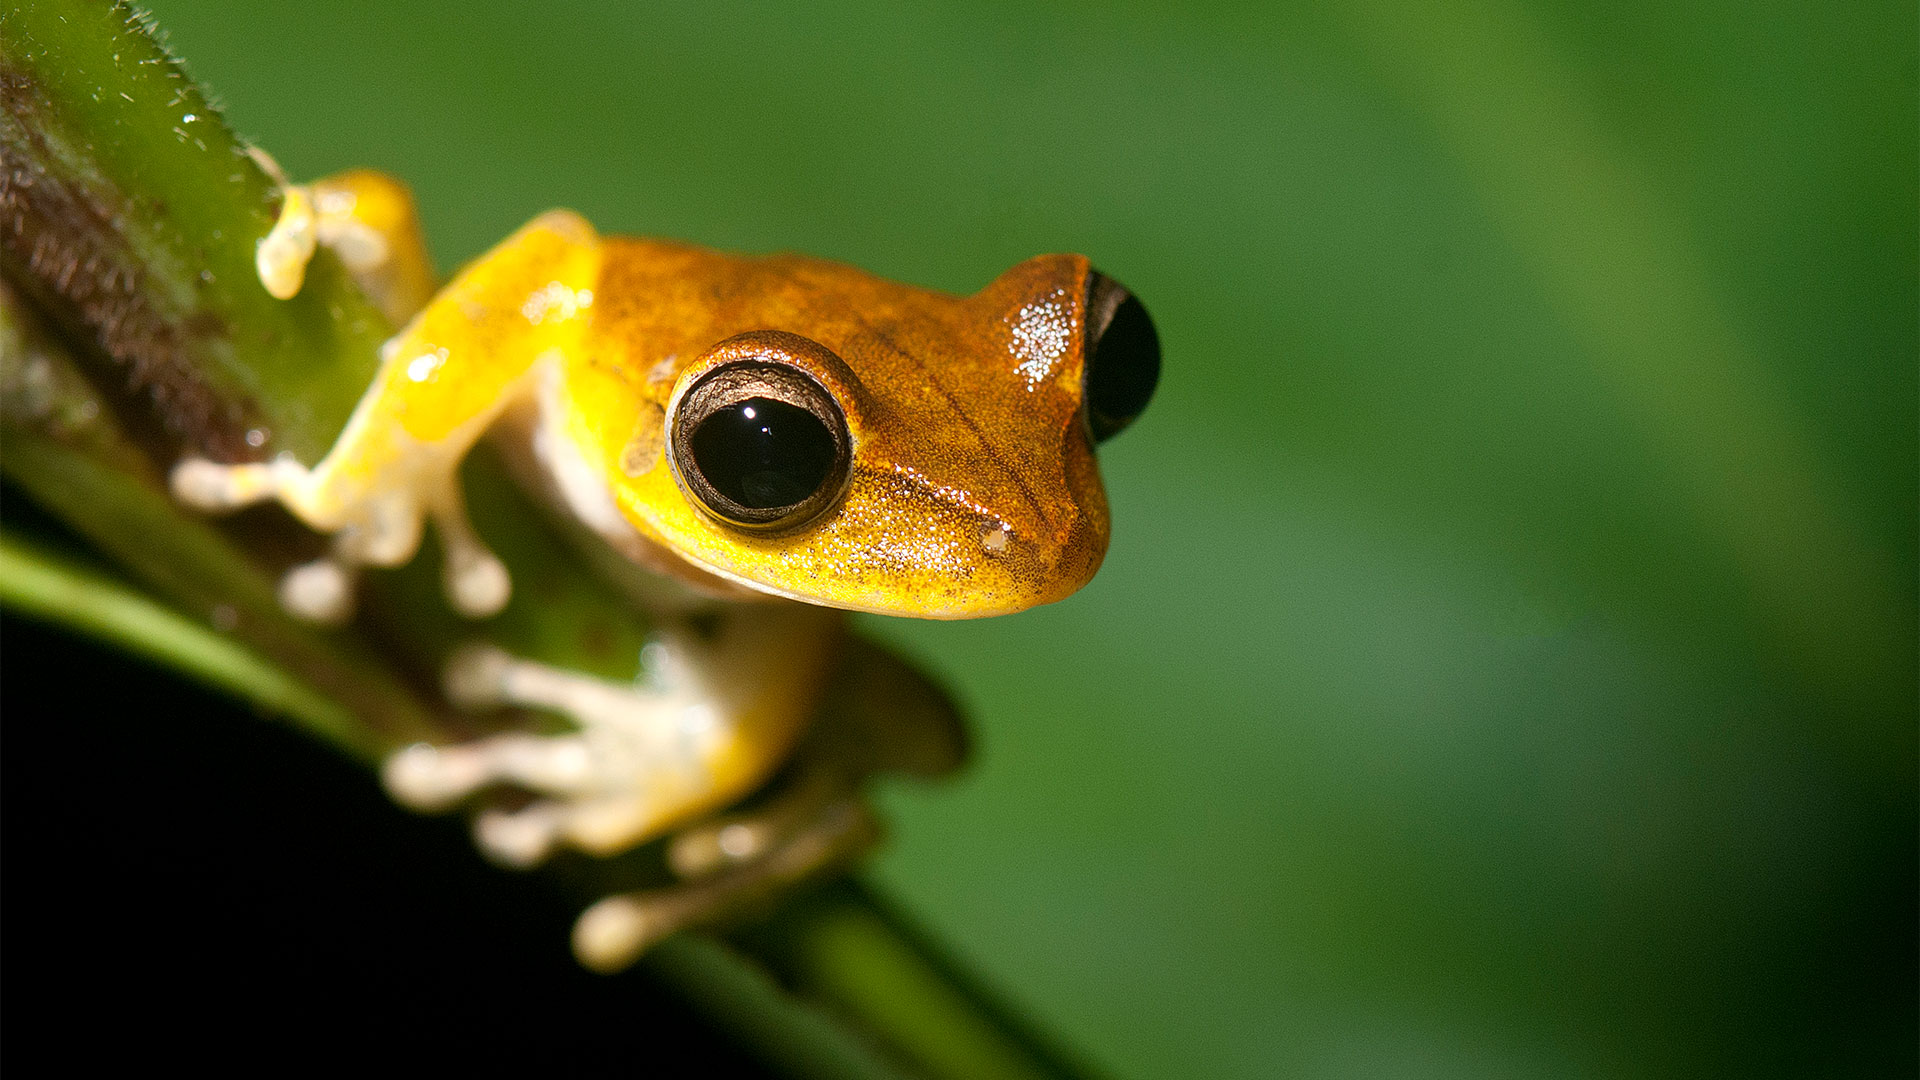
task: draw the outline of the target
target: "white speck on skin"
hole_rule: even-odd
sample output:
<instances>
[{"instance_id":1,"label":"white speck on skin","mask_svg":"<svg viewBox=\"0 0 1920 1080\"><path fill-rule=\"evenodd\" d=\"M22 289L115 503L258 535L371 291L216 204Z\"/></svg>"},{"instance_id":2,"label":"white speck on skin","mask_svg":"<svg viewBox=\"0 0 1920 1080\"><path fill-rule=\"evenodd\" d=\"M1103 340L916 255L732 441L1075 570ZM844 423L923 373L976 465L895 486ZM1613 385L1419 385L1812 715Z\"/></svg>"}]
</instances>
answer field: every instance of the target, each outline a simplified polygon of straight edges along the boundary
<instances>
[{"instance_id":1,"label":"white speck on skin","mask_svg":"<svg viewBox=\"0 0 1920 1080\"><path fill-rule=\"evenodd\" d=\"M532 324L537 325L548 319L560 321L574 317L580 310L590 306L593 300L593 293L587 289L573 291L560 282L554 281L531 294L522 305L522 313Z\"/></svg>"},{"instance_id":2,"label":"white speck on skin","mask_svg":"<svg viewBox=\"0 0 1920 1080\"><path fill-rule=\"evenodd\" d=\"M427 382L435 376L448 357L448 350L444 346L429 352L418 355L408 363L407 372L409 379L417 383Z\"/></svg>"},{"instance_id":3,"label":"white speck on skin","mask_svg":"<svg viewBox=\"0 0 1920 1080\"><path fill-rule=\"evenodd\" d=\"M357 203L357 196L351 190L341 189L328 189L320 193L316 201L316 207L322 214L340 216L350 215Z\"/></svg>"},{"instance_id":4,"label":"white speck on skin","mask_svg":"<svg viewBox=\"0 0 1920 1080\"><path fill-rule=\"evenodd\" d=\"M920 488L942 502L962 507L980 516L998 520L997 515L984 505L973 499L969 493L951 486L936 483L909 465L897 462L892 465L893 473Z\"/></svg>"},{"instance_id":5,"label":"white speck on skin","mask_svg":"<svg viewBox=\"0 0 1920 1080\"><path fill-rule=\"evenodd\" d=\"M1075 325L1071 299L1065 289L1057 289L1047 297L1024 305L1009 319L1015 355L1018 359L1015 369L1030 393L1050 377L1070 346Z\"/></svg>"}]
</instances>

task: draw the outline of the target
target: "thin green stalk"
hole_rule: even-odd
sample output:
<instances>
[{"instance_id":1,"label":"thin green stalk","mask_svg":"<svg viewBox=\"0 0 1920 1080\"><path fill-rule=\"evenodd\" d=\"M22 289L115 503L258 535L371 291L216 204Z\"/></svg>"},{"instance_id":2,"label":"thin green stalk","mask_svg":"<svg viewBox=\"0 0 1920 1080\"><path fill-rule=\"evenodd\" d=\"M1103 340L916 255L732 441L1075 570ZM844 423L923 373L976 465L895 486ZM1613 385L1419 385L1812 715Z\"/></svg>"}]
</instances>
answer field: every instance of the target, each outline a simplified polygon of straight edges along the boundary
<instances>
[{"instance_id":1,"label":"thin green stalk","mask_svg":"<svg viewBox=\"0 0 1920 1080\"><path fill-rule=\"evenodd\" d=\"M365 729L341 703L297 680L244 646L167 608L133 588L35 544L0 532L0 605L46 621L60 623L171 668L187 676L240 697L266 713L296 718L310 729L341 745L352 746L365 741Z\"/></svg>"},{"instance_id":2,"label":"thin green stalk","mask_svg":"<svg viewBox=\"0 0 1920 1080\"><path fill-rule=\"evenodd\" d=\"M882 1033L889 1051L922 1075L945 1077L993 1077L1024 1080L1091 1075L1084 1065L1074 1061L1007 1009L893 907L857 881L849 878L796 898L748 936L754 951L779 973L784 982L841 1015L859 1017L869 1029Z\"/></svg>"}]
</instances>

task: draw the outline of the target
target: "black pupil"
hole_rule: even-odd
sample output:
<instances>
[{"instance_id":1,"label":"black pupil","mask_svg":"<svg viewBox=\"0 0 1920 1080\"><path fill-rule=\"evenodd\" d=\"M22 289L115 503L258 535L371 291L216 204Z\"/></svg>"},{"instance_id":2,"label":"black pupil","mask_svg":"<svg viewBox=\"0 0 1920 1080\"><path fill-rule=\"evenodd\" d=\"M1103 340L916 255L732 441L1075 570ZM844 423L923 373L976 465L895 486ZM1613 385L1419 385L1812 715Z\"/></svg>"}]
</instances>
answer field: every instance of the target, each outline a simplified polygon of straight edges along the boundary
<instances>
[{"instance_id":1,"label":"black pupil","mask_svg":"<svg viewBox=\"0 0 1920 1080\"><path fill-rule=\"evenodd\" d=\"M758 510L785 508L805 501L819 489L831 472L836 454L835 438L824 423L805 409L777 399L753 397L719 408L700 421L690 440L695 465L714 489L743 508Z\"/></svg>"},{"instance_id":2,"label":"black pupil","mask_svg":"<svg viewBox=\"0 0 1920 1080\"><path fill-rule=\"evenodd\" d=\"M1160 348L1153 324L1140 300L1129 295L1117 308L1088 361L1085 389L1090 424L1095 440L1104 440L1119 432L1142 412L1154 393L1160 370Z\"/></svg>"}]
</instances>

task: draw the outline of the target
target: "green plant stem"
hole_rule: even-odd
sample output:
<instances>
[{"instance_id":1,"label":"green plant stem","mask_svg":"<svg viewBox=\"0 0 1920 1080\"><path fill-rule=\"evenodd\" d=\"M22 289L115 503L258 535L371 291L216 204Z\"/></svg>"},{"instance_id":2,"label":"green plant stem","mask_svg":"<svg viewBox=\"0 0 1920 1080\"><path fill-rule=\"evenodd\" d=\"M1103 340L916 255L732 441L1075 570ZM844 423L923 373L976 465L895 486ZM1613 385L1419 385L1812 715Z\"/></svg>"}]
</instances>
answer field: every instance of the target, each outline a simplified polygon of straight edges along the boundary
<instances>
[{"instance_id":1,"label":"green plant stem","mask_svg":"<svg viewBox=\"0 0 1920 1080\"><path fill-rule=\"evenodd\" d=\"M61 623L245 699L263 711L297 718L303 725L343 745L354 745L363 736L350 711L333 699L295 679L246 648L162 606L143 593L30 542L0 532L0 604L43 620Z\"/></svg>"},{"instance_id":2,"label":"green plant stem","mask_svg":"<svg viewBox=\"0 0 1920 1080\"><path fill-rule=\"evenodd\" d=\"M119 364L134 385L152 395L171 431L196 450L219 457L265 456L283 449L311 461L327 448L374 370L378 345L391 331L375 308L348 285L338 261L324 251L316 257L301 295L279 302L259 288L253 266L255 245L271 226L279 196L201 90L125 6L64 0L15 5L0 16L0 145L4 145L9 178L0 189L0 206L8 209L0 266L90 346Z\"/></svg>"},{"instance_id":3,"label":"green plant stem","mask_svg":"<svg viewBox=\"0 0 1920 1080\"><path fill-rule=\"evenodd\" d=\"M1090 1075L1084 1066L1071 1060L1003 1006L888 903L853 878L796 897L748 935L754 952L779 973L783 982L842 1015L861 1018L864 1027L883 1034L890 1052L924 1076L1042 1078Z\"/></svg>"},{"instance_id":4,"label":"green plant stem","mask_svg":"<svg viewBox=\"0 0 1920 1080\"><path fill-rule=\"evenodd\" d=\"M312 721L309 732L352 756L374 763L392 746L444 733L433 705L422 701L354 637L318 631L289 617L278 605L271 578L243 549L207 519L184 512L167 494L157 471L118 418L111 402L95 391L64 344L52 336L9 286L0 282L0 472L45 509L88 538L101 553L131 573L171 605L178 621L169 632L220 626L219 639L282 670L283 677L327 695L353 722L302 710L292 713L295 721ZM275 697L278 691L264 684L222 683L224 687L249 698ZM159 630L154 623L119 628L114 641L123 645L132 634ZM98 623L77 628L101 632L108 627ZM170 647L160 641L147 651Z\"/></svg>"}]
</instances>

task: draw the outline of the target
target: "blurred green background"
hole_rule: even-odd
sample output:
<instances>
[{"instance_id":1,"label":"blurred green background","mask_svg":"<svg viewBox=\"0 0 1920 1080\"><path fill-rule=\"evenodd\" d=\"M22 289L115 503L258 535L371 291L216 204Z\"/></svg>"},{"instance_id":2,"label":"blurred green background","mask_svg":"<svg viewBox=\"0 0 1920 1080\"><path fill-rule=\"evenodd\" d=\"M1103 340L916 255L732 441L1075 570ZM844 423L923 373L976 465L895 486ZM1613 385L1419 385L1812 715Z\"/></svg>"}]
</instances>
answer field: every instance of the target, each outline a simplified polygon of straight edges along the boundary
<instances>
[{"instance_id":1,"label":"blurred green background","mask_svg":"<svg viewBox=\"0 0 1920 1080\"><path fill-rule=\"evenodd\" d=\"M1022 616L974 624L868 623L942 672L973 707L981 752L957 785L886 793L897 836L873 873L976 967L1096 1064L1122 1076L1337 1077L1913 1075L1915 1058L1916 356L1916 14L1912 4L1351 0L1292 12L1265 5L810 5L438 2L271 5L155 0L156 18L238 127L300 177L371 164L412 183L443 267L468 260L542 208L573 206L604 228L747 250L802 249L919 283L968 292L1038 251L1080 250L1147 301L1166 350L1163 390L1141 424L1101 451L1116 519L1108 566L1081 596Z\"/></svg>"}]
</instances>

